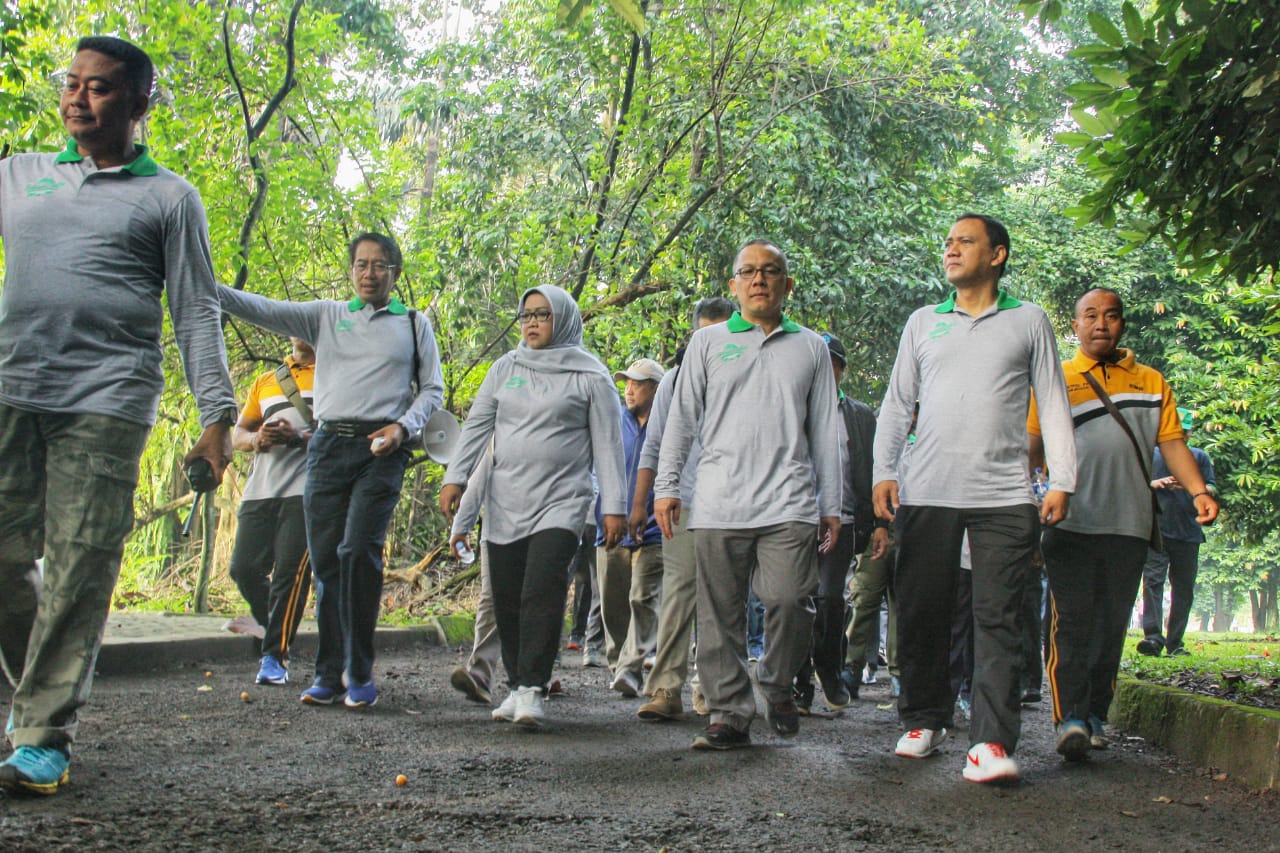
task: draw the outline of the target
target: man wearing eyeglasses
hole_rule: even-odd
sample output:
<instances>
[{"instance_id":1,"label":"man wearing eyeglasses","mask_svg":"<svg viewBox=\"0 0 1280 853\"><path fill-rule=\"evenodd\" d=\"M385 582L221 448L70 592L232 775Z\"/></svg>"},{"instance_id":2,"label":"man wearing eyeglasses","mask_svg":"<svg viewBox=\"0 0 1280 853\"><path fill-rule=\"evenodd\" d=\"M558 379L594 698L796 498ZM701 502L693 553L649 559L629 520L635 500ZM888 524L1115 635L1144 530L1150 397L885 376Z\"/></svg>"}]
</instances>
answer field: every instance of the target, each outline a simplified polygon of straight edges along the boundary
<instances>
[{"instance_id":1,"label":"man wearing eyeglasses","mask_svg":"<svg viewBox=\"0 0 1280 853\"><path fill-rule=\"evenodd\" d=\"M372 706L378 698L373 676L374 634L381 596L385 532L399 497L410 453L404 444L416 438L443 401L443 381L436 341L429 321L391 295L402 265L401 251L392 237L372 232L357 235L348 246L350 278L355 297L346 303L330 299L294 304L219 287L223 310L273 332L308 340L317 352L313 410L318 425L308 445L307 474L304 490L307 541L314 573L319 640L314 681L299 697L305 704L326 705L341 701L353 709Z\"/></svg>"},{"instance_id":2,"label":"man wearing eyeglasses","mask_svg":"<svg viewBox=\"0 0 1280 853\"><path fill-rule=\"evenodd\" d=\"M746 660L746 604L750 587L764 603L767 646L756 671L771 728L784 738L799 731L799 714L792 695L792 683L809 652L815 615L813 600L819 585L817 557L833 548L839 536L842 488L838 467L817 462L839 458L838 400L828 347L822 337L786 318L782 307L794 287L783 251L770 241L752 240L737 252L730 288L740 307L727 321L695 332L686 351L661 445L655 489L655 514L664 537L671 538L681 518L680 475L695 437L701 445L693 507L687 526L694 534L697 570L698 668L710 713L710 726L692 742L695 749L727 750L747 746L756 704Z\"/></svg>"},{"instance_id":3,"label":"man wearing eyeglasses","mask_svg":"<svg viewBox=\"0 0 1280 853\"><path fill-rule=\"evenodd\" d=\"M0 161L0 233L4 239L5 279L0 305L0 663L16 689L6 732L15 749L0 768L0 786L22 793L51 794L67 781L70 746L77 733L77 711L87 700L126 535L133 525L133 497L143 453L162 392L162 294L166 296L176 344L200 412L201 437L183 463L204 459L218 483L232 455L230 433L237 412L221 334L205 213L196 188L152 159L147 148L134 142L136 128L148 111L154 74L151 60L143 50L118 38L92 37L79 40L61 95L59 110L70 140L59 154L20 154ZM45 559L42 579L35 566L41 552Z\"/></svg>"}]
</instances>

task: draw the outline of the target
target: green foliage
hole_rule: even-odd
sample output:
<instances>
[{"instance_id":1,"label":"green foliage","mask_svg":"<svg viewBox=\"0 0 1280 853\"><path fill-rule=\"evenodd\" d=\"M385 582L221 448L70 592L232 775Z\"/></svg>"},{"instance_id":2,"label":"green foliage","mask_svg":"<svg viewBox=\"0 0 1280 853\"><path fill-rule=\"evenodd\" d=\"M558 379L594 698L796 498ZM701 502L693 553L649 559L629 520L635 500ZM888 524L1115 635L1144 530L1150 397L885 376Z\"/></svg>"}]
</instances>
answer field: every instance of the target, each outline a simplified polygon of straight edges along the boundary
<instances>
[{"instance_id":1,"label":"green foliage","mask_svg":"<svg viewBox=\"0 0 1280 853\"><path fill-rule=\"evenodd\" d=\"M962 210L993 211L1014 228L1011 289L1045 304L1065 336L1074 298L1097 282L1121 289L1134 313L1131 342L1169 373L1180 397L1215 425L1212 452L1226 483L1231 536L1257 537L1275 496L1274 367L1264 340L1276 332L1259 303L1265 287L1221 291L1216 300L1157 243L1120 253L1145 226L1118 214L1122 229L1073 229L1061 211L1097 188L1097 177L1049 142L1067 109L1066 87L1078 83L1123 85L1125 72L1097 59L1106 44L1066 52L1091 37L1086 17L1101 14L1125 37L1141 23L1108 0L1060 5L1056 30L1035 34L1012 8L947 0L884 0L861 3L739 0L722 6L614 2L608 14L589 15L592 4L522 0L415 5L383 0L335 0L303 5L293 32L295 84L286 88L291 2L192 4L160 0L127 12L98 0L0 1L5 74L0 76L0 132L11 151L60 148L54 72L68 58L75 33L109 30L134 39L154 56L159 72L158 100L142 131L160 161L193 182L206 202L216 269L223 280L278 299L346 298L345 243L356 231L373 228L396 235L406 254L399 295L431 320L445 359L446 406L463 416L489 364L516 343L511 317L522 290L549 281L575 291L587 319L587 343L614 368L645 355L669 362L688 334L688 310L699 297L725 294L733 253L746 238L769 236L788 250L798 289L787 311L803 323L840 334L850 354L844 390L875 405L883 392L904 318L918 306L943 298L938 242ZM172 337L166 339L166 388L138 494L137 516L145 519L186 491L176 462L199 433ZM176 598L193 566L191 547L175 535L181 508L138 530L128 543L126 591ZM415 565L443 541L444 525L434 506L442 469L426 462L413 466L387 540L391 565ZM226 328L232 371L240 390L286 352L285 342L233 320ZM1077 108L1081 132L1113 131L1121 115ZM228 484L219 506L234 507L235 484Z\"/></svg>"},{"instance_id":2,"label":"green foliage","mask_svg":"<svg viewBox=\"0 0 1280 853\"><path fill-rule=\"evenodd\" d=\"M1257 274L1274 274L1280 255L1280 198L1274 179L1280 160L1275 140L1280 136L1280 21L1270 0L1236 0L1214 3L1197 0L1158 0L1145 16L1132 3L1123 3L1120 26L1104 14L1088 16L1098 42L1079 47L1074 55L1090 62L1096 81L1078 83L1066 90L1076 101L1072 114L1082 132L1058 134L1059 141L1074 148L1100 185L1070 211L1077 221L1114 226L1118 213L1134 205L1145 217L1132 226L1135 243L1156 235L1165 238L1186 266L1202 272L1220 270L1244 285ZM1041 17L1052 20L1054 12L1044 3Z\"/></svg>"}]
</instances>

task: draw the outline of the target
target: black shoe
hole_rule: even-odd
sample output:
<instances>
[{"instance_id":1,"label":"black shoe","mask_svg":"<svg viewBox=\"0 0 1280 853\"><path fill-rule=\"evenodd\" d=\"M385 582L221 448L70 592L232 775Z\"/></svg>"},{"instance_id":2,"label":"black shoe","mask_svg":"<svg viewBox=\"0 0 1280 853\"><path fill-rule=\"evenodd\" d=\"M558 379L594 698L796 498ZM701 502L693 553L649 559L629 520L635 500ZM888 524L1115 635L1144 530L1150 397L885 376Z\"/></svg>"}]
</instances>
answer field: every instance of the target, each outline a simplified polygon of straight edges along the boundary
<instances>
[{"instance_id":1,"label":"black shoe","mask_svg":"<svg viewBox=\"0 0 1280 853\"><path fill-rule=\"evenodd\" d=\"M691 747L696 750L728 750L750 746L749 731L740 731L725 723L713 723L694 739Z\"/></svg>"},{"instance_id":2,"label":"black shoe","mask_svg":"<svg viewBox=\"0 0 1280 853\"><path fill-rule=\"evenodd\" d=\"M1139 653L1148 656L1159 656L1164 647L1163 641L1158 638L1152 638L1148 637L1138 642L1136 648Z\"/></svg>"},{"instance_id":3,"label":"black shoe","mask_svg":"<svg viewBox=\"0 0 1280 853\"><path fill-rule=\"evenodd\" d=\"M793 699L798 713L806 716L810 714L815 694L814 686L810 683L802 685L798 683L793 686Z\"/></svg>"},{"instance_id":4,"label":"black shoe","mask_svg":"<svg viewBox=\"0 0 1280 853\"><path fill-rule=\"evenodd\" d=\"M1020 702L1023 704L1028 704L1039 703L1042 698L1040 690L1036 688L1027 688L1022 691Z\"/></svg>"},{"instance_id":5,"label":"black shoe","mask_svg":"<svg viewBox=\"0 0 1280 853\"><path fill-rule=\"evenodd\" d=\"M793 700L788 699L775 703L768 703L766 709L766 719L775 732L780 736L787 737L794 735L799 732L799 712Z\"/></svg>"},{"instance_id":6,"label":"black shoe","mask_svg":"<svg viewBox=\"0 0 1280 853\"><path fill-rule=\"evenodd\" d=\"M1166 651L1166 655L1170 657L1175 656L1189 656L1192 654L1182 644Z\"/></svg>"},{"instance_id":7,"label":"black shoe","mask_svg":"<svg viewBox=\"0 0 1280 853\"><path fill-rule=\"evenodd\" d=\"M843 681L839 676L824 677L820 674L818 678L823 691L826 704L833 710L837 710L847 707L850 703L852 698Z\"/></svg>"},{"instance_id":8,"label":"black shoe","mask_svg":"<svg viewBox=\"0 0 1280 853\"><path fill-rule=\"evenodd\" d=\"M847 668L842 670L839 675L840 680L844 686L851 700L859 698L859 692L861 684L860 674Z\"/></svg>"}]
</instances>

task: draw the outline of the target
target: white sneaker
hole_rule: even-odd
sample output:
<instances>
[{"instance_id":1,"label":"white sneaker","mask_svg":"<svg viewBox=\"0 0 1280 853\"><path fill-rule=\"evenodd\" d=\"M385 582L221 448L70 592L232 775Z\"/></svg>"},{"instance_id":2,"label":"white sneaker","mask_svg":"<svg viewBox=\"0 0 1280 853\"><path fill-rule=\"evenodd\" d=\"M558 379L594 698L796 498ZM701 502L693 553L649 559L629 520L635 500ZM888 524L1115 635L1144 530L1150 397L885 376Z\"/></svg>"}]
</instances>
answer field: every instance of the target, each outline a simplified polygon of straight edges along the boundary
<instances>
[{"instance_id":1,"label":"white sneaker","mask_svg":"<svg viewBox=\"0 0 1280 853\"><path fill-rule=\"evenodd\" d=\"M629 671L625 670L620 670L610 684L609 689L620 694L625 698L635 698L639 695L640 689L639 681L635 675Z\"/></svg>"},{"instance_id":2,"label":"white sneaker","mask_svg":"<svg viewBox=\"0 0 1280 853\"><path fill-rule=\"evenodd\" d=\"M1001 744L994 742L983 742L975 745L968 751L963 774L965 780L980 783L1010 784L1019 782L1021 778L1017 763L1009 757Z\"/></svg>"},{"instance_id":3,"label":"white sneaker","mask_svg":"<svg viewBox=\"0 0 1280 853\"><path fill-rule=\"evenodd\" d=\"M542 689L538 687L518 687L515 692L516 699L514 715L512 722L516 725L528 728L537 728L543 725L545 718Z\"/></svg>"},{"instance_id":4,"label":"white sneaker","mask_svg":"<svg viewBox=\"0 0 1280 853\"><path fill-rule=\"evenodd\" d=\"M512 690L498 707L493 710L491 715L493 720L504 722L512 722L515 717L517 702L517 691Z\"/></svg>"},{"instance_id":5,"label":"white sneaker","mask_svg":"<svg viewBox=\"0 0 1280 853\"><path fill-rule=\"evenodd\" d=\"M934 753L947 738L947 730L943 728L938 730L926 729L913 729L903 734L897 744L895 751L896 755L911 758L924 758Z\"/></svg>"}]
</instances>

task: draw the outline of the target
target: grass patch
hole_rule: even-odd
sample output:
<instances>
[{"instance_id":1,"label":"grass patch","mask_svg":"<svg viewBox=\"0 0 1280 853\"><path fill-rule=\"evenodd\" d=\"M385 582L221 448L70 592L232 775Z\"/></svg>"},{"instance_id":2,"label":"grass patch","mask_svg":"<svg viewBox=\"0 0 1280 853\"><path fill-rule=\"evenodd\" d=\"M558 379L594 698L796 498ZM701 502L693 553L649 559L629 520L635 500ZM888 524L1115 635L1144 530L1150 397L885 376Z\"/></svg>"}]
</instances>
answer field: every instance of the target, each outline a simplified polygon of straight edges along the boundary
<instances>
[{"instance_id":1,"label":"grass patch","mask_svg":"<svg viewBox=\"0 0 1280 853\"><path fill-rule=\"evenodd\" d=\"M1130 632L1120 670L1139 679L1251 706L1280 710L1280 635L1187 633L1183 644L1192 653L1188 656L1152 657L1137 653L1136 645L1143 635L1139 632Z\"/></svg>"}]
</instances>

